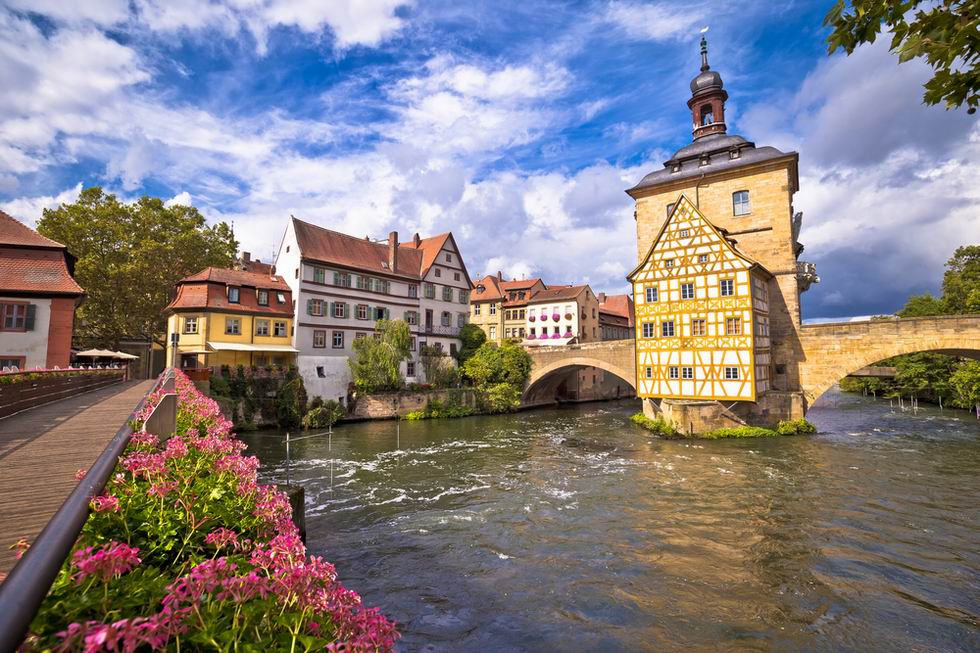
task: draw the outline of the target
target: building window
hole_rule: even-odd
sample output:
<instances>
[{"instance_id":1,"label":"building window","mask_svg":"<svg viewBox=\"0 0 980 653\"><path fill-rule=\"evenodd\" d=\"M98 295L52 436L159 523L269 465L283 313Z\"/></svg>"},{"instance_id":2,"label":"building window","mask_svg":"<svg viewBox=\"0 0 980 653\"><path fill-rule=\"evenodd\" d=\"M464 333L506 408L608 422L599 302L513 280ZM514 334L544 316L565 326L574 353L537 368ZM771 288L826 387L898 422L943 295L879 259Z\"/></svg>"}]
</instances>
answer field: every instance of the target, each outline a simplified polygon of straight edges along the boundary
<instances>
[{"instance_id":1,"label":"building window","mask_svg":"<svg viewBox=\"0 0 980 653\"><path fill-rule=\"evenodd\" d=\"M463 304L467 304L469 301L469 291L460 289L459 294L459 303Z\"/></svg>"},{"instance_id":2,"label":"building window","mask_svg":"<svg viewBox=\"0 0 980 653\"><path fill-rule=\"evenodd\" d=\"M744 190L742 191L733 192L733 214L736 216L748 215L750 212L749 191Z\"/></svg>"},{"instance_id":3,"label":"building window","mask_svg":"<svg viewBox=\"0 0 980 653\"><path fill-rule=\"evenodd\" d=\"M496 326L491 325L489 328L489 335L490 339L496 339Z\"/></svg>"},{"instance_id":4,"label":"building window","mask_svg":"<svg viewBox=\"0 0 980 653\"><path fill-rule=\"evenodd\" d=\"M364 332L356 332L355 335L355 340L356 340L368 337L366 336L368 335Z\"/></svg>"},{"instance_id":5,"label":"building window","mask_svg":"<svg viewBox=\"0 0 980 653\"><path fill-rule=\"evenodd\" d=\"M351 274L344 272L334 272L334 285L342 287L351 287Z\"/></svg>"},{"instance_id":6,"label":"building window","mask_svg":"<svg viewBox=\"0 0 980 653\"><path fill-rule=\"evenodd\" d=\"M679 379L679 368L676 366L670 366L668 369L668 379Z\"/></svg>"},{"instance_id":7,"label":"building window","mask_svg":"<svg viewBox=\"0 0 980 653\"><path fill-rule=\"evenodd\" d=\"M225 323L225 334L232 335L241 335L241 322L239 318L226 318Z\"/></svg>"},{"instance_id":8,"label":"building window","mask_svg":"<svg viewBox=\"0 0 980 653\"><path fill-rule=\"evenodd\" d=\"M308 299L307 313L312 316L323 316L323 301L319 299Z\"/></svg>"},{"instance_id":9,"label":"building window","mask_svg":"<svg viewBox=\"0 0 980 653\"><path fill-rule=\"evenodd\" d=\"M381 307L375 307L374 312L373 319L376 321L384 319L388 319L389 315L388 309Z\"/></svg>"},{"instance_id":10,"label":"building window","mask_svg":"<svg viewBox=\"0 0 980 653\"><path fill-rule=\"evenodd\" d=\"M326 377L325 372L325 368L322 366L316 366L316 371L318 378L324 378Z\"/></svg>"},{"instance_id":11,"label":"building window","mask_svg":"<svg viewBox=\"0 0 980 653\"><path fill-rule=\"evenodd\" d=\"M446 262L452 262L452 255L446 252L445 257Z\"/></svg>"},{"instance_id":12,"label":"building window","mask_svg":"<svg viewBox=\"0 0 980 653\"><path fill-rule=\"evenodd\" d=\"M228 302L236 304L240 303L240 289L236 287L228 287Z\"/></svg>"},{"instance_id":13,"label":"building window","mask_svg":"<svg viewBox=\"0 0 980 653\"><path fill-rule=\"evenodd\" d=\"M708 261L708 255L706 254L700 254L698 257L698 262L700 263L704 263Z\"/></svg>"},{"instance_id":14,"label":"building window","mask_svg":"<svg viewBox=\"0 0 980 653\"><path fill-rule=\"evenodd\" d=\"M326 330L313 330L313 348L325 348L326 342Z\"/></svg>"},{"instance_id":15,"label":"building window","mask_svg":"<svg viewBox=\"0 0 980 653\"><path fill-rule=\"evenodd\" d=\"M441 278L441 270L440 268L436 268L435 271L435 277L440 278Z\"/></svg>"},{"instance_id":16,"label":"building window","mask_svg":"<svg viewBox=\"0 0 980 653\"><path fill-rule=\"evenodd\" d=\"M666 259L664 263L666 268L673 268L674 266L674 259Z\"/></svg>"},{"instance_id":17,"label":"building window","mask_svg":"<svg viewBox=\"0 0 980 653\"><path fill-rule=\"evenodd\" d=\"M357 304L356 307L356 319L361 320L368 320L368 312L369 308L368 305L362 304Z\"/></svg>"},{"instance_id":18,"label":"building window","mask_svg":"<svg viewBox=\"0 0 980 653\"><path fill-rule=\"evenodd\" d=\"M730 317L726 319L726 335L741 335L741 325L739 317Z\"/></svg>"},{"instance_id":19,"label":"building window","mask_svg":"<svg viewBox=\"0 0 980 653\"><path fill-rule=\"evenodd\" d=\"M435 285L427 282L424 286L424 294L425 298L430 299L435 299Z\"/></svg>"},{"instance_id":20,"label":"building window","mask_svg":"<svg viewBox=\"0 0 980 653\"><path fill-rule=\"evenodd\" d=\"M734 296L734 281L731 279L724 279L720 281L720 292L721 296Z\"/></svg>"},{"instance_id":21,"label":"building window","mask_svg":"<svg viewBox=\"0 0 980 653\"><path fill-rule=\"evenodd\" d=\"M679 233L680 238L686 238L690 236L690 232L689 229L681 229Z\"/></svg>"},{"instance_id":22,"label":"building window","mask_svg":"<svg viewBox=\"0 0 980 653\"><path fill-rule=\"evenodd\" d=\"M325 269L318 267L313 267L313 281L316 283L325 283Z\"/></svg>"},{"instance_id":23,"label":"building window","mask_svg":"<svg viewBox=\"0 0 980 653\"><path fill-rule=\"evenodd\" d=\"M416 374L416 365L414 361L408 361L406 368L406 376L410 377L414 377Z\"/></svg>"},{"instance_id":24,"label":"building window","mask_svg":"<svg viewBox=\"0 0 980 653\"><path fill-rule=\"evenodd\" d=\"M652 303L658 301L658 290L657 286L649 286L645 288L645 299L647 303Z\"/></svg>"},{"instance_id":25,"label":"building window","mask_svg":"<svg viewBox=\"0 0 980 653\"><path fill-rule=\"evenodd\" d=\"M255 331L256 336L269 336L269 320L261 319L257 319L255 323L256 324Z\"/></svg>"},{"instance_id":26,"label":"building window","mask_svg":"<svg viewBox=\"0 0 980 653\"><path fill-rule=\"evenodd\" d=\"M452 319L451 314L447 311L443 311L441 315L441 325L445 327L451 326Z\"/></svg>"},{"instance_id":27,"label":"building window","mask_svg":"<svg viewBox=\"0 0 980 653\"><path fill-rule=\"evenodd\" d=\"M198 317L185 317L183 325L183 333L188 334L198 334Z\"/></svg>"},{"instance_id":28,"label":"building window","mask_svg":"<svg viewBox=\"0 0 980 653\"><path fill-rule=\"evenodd\" d=\"M23 369L26 364L26 357L0 356L0 370L5 369L13 369L11 368Z\"/></svg>"},{"instance_id":29,"label":"building window","mask_svg":"<svg viewBox=\"0 0 980 653\"><path fill-rule=\"evenodd\" d=\"M646 368L645 366L645 378L650 379L654 378L653 377L653 369L651 366L647 366Z\"/></svg>"},{"instance_id":30,"label":"building window","mask_svg":"<svg viewBox=\"0 0 980 653\"><path fill-rule=\"evenodd\" d=\"M682 375L682 379L690 380L694 378L694 367L682 367L681 371Z\"/></svg>"},{"instance_id":31,"label":"building window","mask_svg":"<svg viewBox=\"0 0 980 653\"><path fill-rule=\"evenodd\" d=\"M661 327L662 325L662 337L671 337L675 335L674 328L674 321L663 321Z\"/></svg>"},{"instance_id":32,"label":"building window","mask_svg":"<svg viewBox=\"0 0 980 653\"><path fill-rule=\"evenodd\" d=\"M694 283L682 283L681 286L681 299L694 299L695 293Z\"/></svg>"},{"instance_id":33,"label":"building window","mask_svg":"<svg viewBox=\"0 0 980 653\"><path fill-rule=\"evenodd\" d=\"M346 310L347 304L343 302L333 302L332 305L332 317L341 318L346 318L347 314Z\"/></svg>"},{"instance_id":34,"label":"building window","mask_svg":"<svg viewBox=\"0 0 980 653\"><path fill-rule=\"evenodd\" d=\"M480 316L481 314L481 305L479 304L474 304L473 307L473 315L476 316Z\"/></svg>"},{"instance_id":35,"label":"building window","mask_svg":"<svg viewBox=\"0 0 980 653\"><path fill-rule=\"evenodd\" d=\"M642 325L642 338L651 338L655 337L655 323L651 322L644 322Z\"/></svg>"},{"instance_id":36,"label":"building window","mask_svg":"<svg viewBox=\"0 0 980 653\"><path fill-rule=\"evenodd\" d=\"M408 296L412 298L418 298L418 286L411 283L408 287Z\"/></svg>"},{"instance_id":37,"label":"building window","mask_svg":"<svg viewBox=\"0 0 980 653\"><path fill-rule=\"evenodd\" d=\"M467 315L464 313L457 313L457 326L461 328L466 325Z\"/></svg>"},{"instance_id":38,"label":"building window","mask_svg":"<svg viewBox=\"0 0 980 653\"><path fill-rule=\"evenodd\" d=\"M706 334L705 327L705 319L693 319L691 322L691 336L703 336Z\"/></svg>"},{"instance_id":39,"label":"building window","mask_svg":"<svg viewBox=\"0 0 980 653\"><path fill-rule=\"evenodd\" d=\"M739 380L739 367L724 367L724 378L727 380Z\"/></svg>"},{"instance_id":40,"label":"building window","mask_svg":"<svg viewBox=\"0 0 980 653\"><path fill-rule=\"evenodd\" d=\"M460 273L456 272L454 274L454 279L455 281L459 281L461 280Z\"/></svg>"},{"instance_id":41,"label":"building window","mask_svg":"<svg viewBox=\"0 0 980 653\"><path fill-rule=\"evenodd\" d=\"M344 331L332 331L332 348L337 349L342 349L344 346Z\"/></svg>"},{"instance_id":42,"label":"building window","mask_svg":"<svg viewBox=\"0 0 980 653\"><path fill-rule=\"evenodd\" d=\"M442 297L443 301L452 301L453 297L453 291L452 287L444 286L443 288Z\"/></svg>"},{"instance_id":43,"label":"building window","mask_svg":"<svg viewBox=\"0 0 980 653\"><path fill-rule=\"evenodd\" d=\"M497 309L497 307L495 303L491 303L489 306L489 314L492 315L496 315Z\"/></svg>"},{"instance_id":44,"label":"building window","mask_svg":"<svg viewBox=\"0 0 980 653\"><path fill-rule=\"evenodd\" d=\"M418 325L418 312L409 310L405 312L404 316L405 322L409 325Z\"/></svg>"},{"instance_id":45,"label":"building window","mask_svg":"<svg viewBox=\"0 0 980 653\"><path fill-rule=\"evenodd\" d=\"M675 203L668 203L666 207L666 214L668 218L669 218L674 209Z\"/></svg>"},{"instance_id":46,"label":"building window","mask_svg":"<svg viewBox=\"0 0 980 653\"><path fill-rule=\"evenodd\" d=\"M268 300L268 291L260 289L261 290L257 290L257 301L258 305L264 306L268 306L269 301Z\"/></svg>"},{"instance_id":47,"label":"building window","mask_svg":"<svg viewBox=\"0 0 980 653\"><path fill-rule=\"evenodd\" d=\"M273 335L276 337L286 337L287 333L287 323L284 321L274 321L273 326Z\"/></svg>"}]
</instances>

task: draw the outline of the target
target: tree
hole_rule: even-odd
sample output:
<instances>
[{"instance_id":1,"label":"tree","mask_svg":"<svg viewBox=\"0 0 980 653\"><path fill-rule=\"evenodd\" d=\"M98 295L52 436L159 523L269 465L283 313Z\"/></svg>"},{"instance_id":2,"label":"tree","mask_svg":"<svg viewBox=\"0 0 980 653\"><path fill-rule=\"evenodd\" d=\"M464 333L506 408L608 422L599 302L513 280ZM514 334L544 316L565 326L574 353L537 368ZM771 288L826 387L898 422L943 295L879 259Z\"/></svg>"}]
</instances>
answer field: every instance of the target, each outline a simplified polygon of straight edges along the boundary
<instances>
[{"instance_id":1,"label":"tree","mask_svg":"<svg viewBox=\"0 0 980 653\"><path fill-rule=\"evenodd\" d=\"M941 315L946 313L946 306L942 300L927 293L925 294L912 296L907 300L906 304L897 314L901 317L919 317Z\"/></svg>"},{"instance_id":2,"label":"tree","mask_svg":"<svg viewBox=\"0 0 980 653\"><path fill-rule=\"evenodd\" d=\"M969 245L957 248L953 255L947 262L942 285L943 295L943 300L947 307L947 312L953 314L980 313L980 245Z\"/></svg>"},{"instance_id":3,"label":"tree","mask_svg":"<svg viewBox=\"0 0 980 653\"><path fill-rule=\"evenodd\" d=\"M934 70L932 78L925 83L924 102L933 106L943 101L948 109L968 105L968 113L973 114L980 103L980 39L977 35L980 24L980 4L973 0L851 0L838 0L824 19L824 25L834 28L828 39L830 54L841 48L849 55L861 44L874 42L884 27L892 34L890 50L898 55L900 63L923 57Z\"/></svg>"},{"instance_id":4,"label":"tree","mask_svg":"<svg viewBox=\"0 0 980 653\"><path fill-rule=\"evenodd\" d=\"M465 363L463 367L463 372L473 383L478 388L500 382L501 371L503 367L503 357L500 349L494 342L484 342Z\"/></svg>"},{"instance_id":5,"label":"tree","mask_svg":"<svg viewBox=\"0 0 980 653\"><path fill-rule=\"evenodd\" d=\"M530 375L532 364L530 356L524 348L514 343L506 342L500 347L502 367L499 382L506 383L522 391Z\"/></svg>"},{"instance_id":6,"label":"tree","mask_svg":"<svg viewBox=\"0 0 980 653\"><path fill-rule=\"evenodd\" d=\"M461 346L456 355L457 360L460 365L465 363L487 339L484 331L478 326L472 323L468 323L460 329L459 337L461 341Z\"/></svg>"},{"instance_id":7,"label":"tree","mask_svg":"<svg viewBox=\"0 0 980 653\"><path fill-rule=\"evenodd\" d=\"M460 373L452 358L439 349L429 346L422 346L419 351L419 358L425 378L425 382L439 388L453 387L459 384L460 378Z\"/></svg>"},{"instance_id":8,"label":"tree","mask_svg":"<svg viewBox=\"0 0 980 653\"><path fill-rule=\"evenodd\" d=\"M950 383L961 405L974 408L979 419L980 417L980 361L970 361L960 365L950 379Z\"/></svg>"},{"instance_id":9,"label":"tree","mask_svg":"<svg viewBox=\"0 0 980 653\"><path fill-rule=\"evenodd\" d=\"M166 317L161 313L172 298L175 285L182 278L209 266L229 267L233 262L238 247L231 229L225 222L209 226L196 208L181 205L167 206L158 198L143 197L131 205L123 203L97 186L83 190L76 202L45 210L37 226L38 232L65 245L70 253L77 258L75 277L86 292L86 299L79 308L75 334L80 343L118 348L120 339L132 337L160 338L166 329Z\"/></svg>"},{"instance_id":10,"label":"tree","mask_svg":"<svg viewBox=\"0 0 980 653\"><path fill-rule=\"evenodd\" d=\"M376 327L376 337L355 339L353 343L354 355L347 360L354 379L355 386L360 392L370 393L400 389L405 384L400 369L401 363L410 357L411 334L407 324L400 320L378 320Z\"/></svg>"}]
</instances>

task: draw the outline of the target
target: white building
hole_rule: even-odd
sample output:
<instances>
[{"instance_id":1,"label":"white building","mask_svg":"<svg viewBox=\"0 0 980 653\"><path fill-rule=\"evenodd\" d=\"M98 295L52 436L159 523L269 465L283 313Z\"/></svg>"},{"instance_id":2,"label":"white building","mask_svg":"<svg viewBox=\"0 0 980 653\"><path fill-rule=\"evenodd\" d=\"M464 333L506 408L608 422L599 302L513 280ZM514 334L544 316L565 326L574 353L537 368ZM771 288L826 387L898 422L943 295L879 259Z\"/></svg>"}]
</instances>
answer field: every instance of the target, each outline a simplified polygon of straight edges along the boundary
<instances>
[{"instance_id":1,"label":"white building","mask_svg":"<svg viewBox=\"0 0 980 653\"><path fill-rule=\"evenodd\" d=\"M599 331L598 300L587 284L575 286L553 286L535 293L528 302L526 317L525 338L523 342L524 346L549 346L596 341L602 339Z\"/></svg>"},{"instance_id":2,"label":"white building","mask_svg":"<svg viewBox=\"0 0 980 653\"><path fill-rule=\"evenodd\" d=\"M309 395L346 401L352 379L347 360L353 353L353 340L372 336L378 319L405 320L412 334L413 359L403 364L402 371L408 382L423 381L418 358L418 349L428 344L452 353L459 347L458 332L467 319L469 278L454 239L450 233L424 239L416 235L409 243L399 243L397 232L391 232L387 241L376 241L347 235L292 218L287 227L276 261L276 272L285 278L295 299L295 322L292 343L299 352L297 363Z\"/></svg>"}]
</instances>

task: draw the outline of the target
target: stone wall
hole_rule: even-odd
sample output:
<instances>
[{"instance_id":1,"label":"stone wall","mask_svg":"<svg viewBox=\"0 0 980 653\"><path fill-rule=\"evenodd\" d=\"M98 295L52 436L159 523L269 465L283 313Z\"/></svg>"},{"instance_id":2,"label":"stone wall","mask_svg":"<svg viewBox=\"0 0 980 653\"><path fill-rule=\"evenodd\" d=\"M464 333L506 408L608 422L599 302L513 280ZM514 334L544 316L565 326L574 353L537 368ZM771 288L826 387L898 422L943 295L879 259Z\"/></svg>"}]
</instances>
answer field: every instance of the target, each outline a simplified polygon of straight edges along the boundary
<instances>
[{"instance_id":1,"label":"stone wall","mask_svg":"<svg viewBox=\"0 0 980 653\"><path fill-rule=\"evenodd\" d=\"M409 413L425 409L431 399L446 404L450 403L455 395L461 404L472 408L476 407L476 399L475 392L468 388L419 392L404 391L400 392L358 396L354 404L354 410L347 418L355 420L382 419L390 419L403 416Z\"/></svg>"}]
</instances>

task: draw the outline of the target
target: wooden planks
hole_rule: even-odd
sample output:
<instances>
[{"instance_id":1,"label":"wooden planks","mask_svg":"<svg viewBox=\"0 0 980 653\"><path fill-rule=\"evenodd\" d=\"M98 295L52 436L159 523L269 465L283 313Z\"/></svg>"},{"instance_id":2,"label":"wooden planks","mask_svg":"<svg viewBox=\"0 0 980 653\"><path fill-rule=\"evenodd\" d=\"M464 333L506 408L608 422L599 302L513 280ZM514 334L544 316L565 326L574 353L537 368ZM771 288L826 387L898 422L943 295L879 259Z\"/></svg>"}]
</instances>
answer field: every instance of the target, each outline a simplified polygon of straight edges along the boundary
<instances>
[{"instance_id":1,"label":"wooden planks","mask_svg":"<svg viewBox=\"0 0 980 653\"><path fill-rule=\"evenodd\" d=\"M153 384L152 380L125 382L45 405L0 420L0 573L8 573L16 561L15 552L8 548L20 538L33 540L76 485L74 475L80 468L88 469Z\"/></svg>"}]
</instances>

